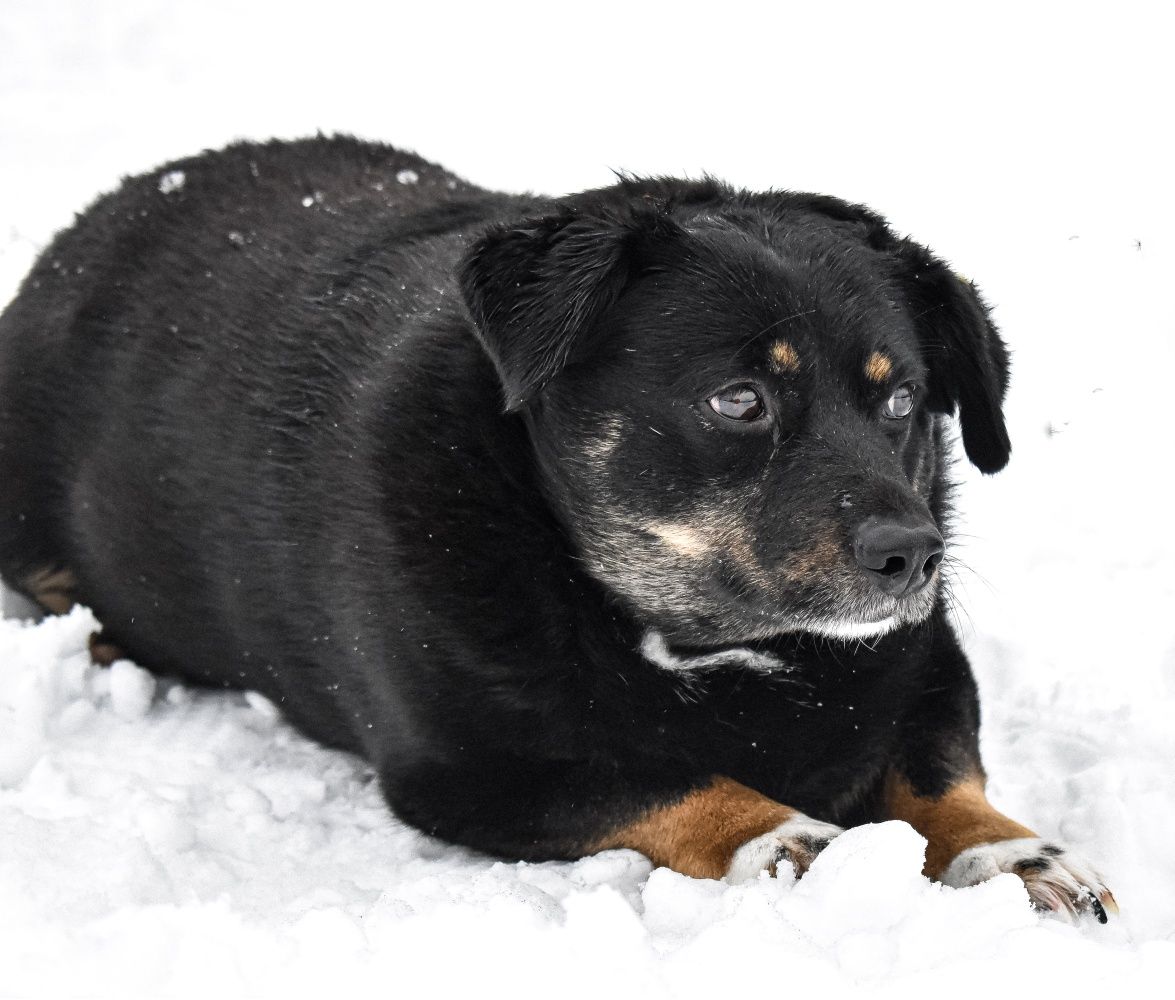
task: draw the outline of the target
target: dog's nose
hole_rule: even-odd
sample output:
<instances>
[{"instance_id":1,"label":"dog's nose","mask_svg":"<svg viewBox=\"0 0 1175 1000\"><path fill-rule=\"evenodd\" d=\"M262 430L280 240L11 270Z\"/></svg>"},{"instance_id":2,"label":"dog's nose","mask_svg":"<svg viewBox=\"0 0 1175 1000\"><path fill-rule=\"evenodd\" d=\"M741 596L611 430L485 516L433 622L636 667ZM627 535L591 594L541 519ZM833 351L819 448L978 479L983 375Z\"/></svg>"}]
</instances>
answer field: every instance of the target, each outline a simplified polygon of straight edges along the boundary
<instances>
[{"instance_id":1,"label":"dog's nose","mask_svg":"<svg viewBox=\"0 0 1175 1000\"><path fill-rule=\"evenodd\" d=\"M895 597L916 593L929 582L945 551L943 539L937 530L925 522L912 523L871 516L858 527L853 538L853 552L859 566L880 590Z\"/></svg>"}]
</instances>

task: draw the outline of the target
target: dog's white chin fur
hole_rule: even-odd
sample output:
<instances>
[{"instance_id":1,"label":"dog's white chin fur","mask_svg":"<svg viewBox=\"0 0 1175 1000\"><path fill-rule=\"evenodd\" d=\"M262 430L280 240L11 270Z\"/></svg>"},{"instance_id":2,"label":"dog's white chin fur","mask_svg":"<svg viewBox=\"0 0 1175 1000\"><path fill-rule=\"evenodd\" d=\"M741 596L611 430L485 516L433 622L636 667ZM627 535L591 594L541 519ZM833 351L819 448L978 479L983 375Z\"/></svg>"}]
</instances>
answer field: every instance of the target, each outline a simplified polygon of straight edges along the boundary
<instances>
[{"instance_id":1,"label":"dog's white chin fur","mask_svg":"<svg viewBox=\"0 0 1175 1000\"><path fill-rule=\"evenodd\" d=\"M855 640L879 637L888 633L899 625L898 617L892 616L874 622L854 622L848 621L805 624L804 631L830 638L849 640Z\"/></svg>"}]
</instances>

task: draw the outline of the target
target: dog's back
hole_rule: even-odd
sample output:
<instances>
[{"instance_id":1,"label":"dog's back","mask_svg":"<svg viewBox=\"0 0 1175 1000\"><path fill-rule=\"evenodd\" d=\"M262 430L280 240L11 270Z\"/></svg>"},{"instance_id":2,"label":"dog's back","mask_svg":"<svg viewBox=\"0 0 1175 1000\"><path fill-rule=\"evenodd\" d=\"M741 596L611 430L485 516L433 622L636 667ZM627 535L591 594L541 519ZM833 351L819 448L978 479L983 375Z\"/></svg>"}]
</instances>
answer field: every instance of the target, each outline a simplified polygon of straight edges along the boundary
<instances>
[{"instance_id":1,"label":"dog's back","mask_svg":"<svg viewBox=\"0 0 1175 1000\"><path fill-rule=\"evenodd\" d=\"M241 144L133 178L89 208L45 253L0 322L0 572L49 607L67 607L76 592L99 603L115 641L131 640L129 652L158 668L211 683L249 684L285 702L272 663L297 664L331 633L306 582L331 574L339 558L321 528L366 486L360 475L343 483L374 362L406 345L374 340L370 324L343 322L348 309L372 309L371 282L380 284L379 309L423 314L457 291L437 281L388 282L383 269L393 248L412 246L411 267L423 274L442 255L456 256L461 238L446 235L472 219L481 219L515 200L486 194L417 156L340 137L291 143ZM330 696L304 706L305 691L288 711L320 739L353 745ZM284 613L269 610L280 598Z\"/></svg>"}]
</instances>

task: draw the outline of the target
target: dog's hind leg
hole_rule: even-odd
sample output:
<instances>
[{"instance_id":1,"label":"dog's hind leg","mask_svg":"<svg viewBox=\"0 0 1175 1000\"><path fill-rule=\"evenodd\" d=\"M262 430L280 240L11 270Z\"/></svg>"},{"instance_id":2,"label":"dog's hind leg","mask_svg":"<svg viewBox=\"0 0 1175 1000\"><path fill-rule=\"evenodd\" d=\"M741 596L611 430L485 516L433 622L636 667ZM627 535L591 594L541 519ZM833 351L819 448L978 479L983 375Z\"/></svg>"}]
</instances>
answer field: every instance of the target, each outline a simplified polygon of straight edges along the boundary
<instances>
[{"instance_id":1,"label":"dog's hind leg","mask_svg":"<svg viewBox=\"0 0 1175 1000\"><path fill-rule=\"evenodd\" d=\"M50 615L66 615L77 602L77 579L72 571L62 566L48 566L26 573L17 580L17 587ZM102 630L91 634L88 645L91 658L96 665L107 666L124 656L122 651Z\"/></svg>"},{"instance_id":2,"label":"dog's hind leg","mask_svg":"<svg viewBox=\"0 0 1175 1000\"><path fill-rule=\"evenodd\" d=\"M125 658L125 654L119 646L109 640L105 631L99 631L91 634L89 638L89 651L92 662L100 666L109 666L117 660Z\"/></svg>"}]
</instances>

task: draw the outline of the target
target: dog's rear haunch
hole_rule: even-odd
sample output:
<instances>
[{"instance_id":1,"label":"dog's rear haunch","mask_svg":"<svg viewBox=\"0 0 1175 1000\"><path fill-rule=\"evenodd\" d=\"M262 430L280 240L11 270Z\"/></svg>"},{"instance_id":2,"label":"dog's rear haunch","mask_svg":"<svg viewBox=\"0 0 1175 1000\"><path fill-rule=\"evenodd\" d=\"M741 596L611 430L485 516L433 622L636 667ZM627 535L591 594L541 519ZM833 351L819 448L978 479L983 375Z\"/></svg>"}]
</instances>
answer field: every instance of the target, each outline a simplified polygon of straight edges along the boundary
<instances>
[{"instance_id":1,"label":"dog's rear haunch","mask_svg":"<svg viewBox=\"0 0 1175 1000\"><path fill-rule=\"evenodd\" d=\"M550 859L627 846L690 876L743 878L778 869L800 875L843 826L887 817L908 820L929 840L926 873L956 886L1015 871L1038 907L1104 917L1114 899L1091 867L994 810L984 797L975 684L943 608L947 526L946 421L957 411L967 457L986 473L1001 469L1010 451L1001 411L1008 355L975 288L866 208L819 195L738 192L711 180L636 179L559 200L488 193L411 154L342 137L231 147L131 179L92 206L46 250L0 321L0 572L54 614L81 600L105 623L100 647L193 682L258 689L311 737L369 759L396 814L431 834L509 858Z\"/></svg>"}]
</instances>

